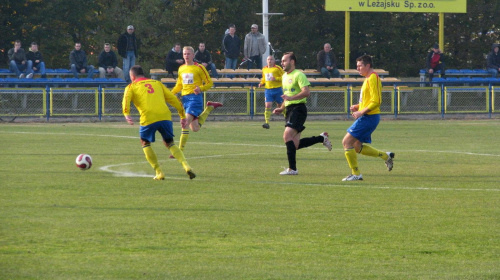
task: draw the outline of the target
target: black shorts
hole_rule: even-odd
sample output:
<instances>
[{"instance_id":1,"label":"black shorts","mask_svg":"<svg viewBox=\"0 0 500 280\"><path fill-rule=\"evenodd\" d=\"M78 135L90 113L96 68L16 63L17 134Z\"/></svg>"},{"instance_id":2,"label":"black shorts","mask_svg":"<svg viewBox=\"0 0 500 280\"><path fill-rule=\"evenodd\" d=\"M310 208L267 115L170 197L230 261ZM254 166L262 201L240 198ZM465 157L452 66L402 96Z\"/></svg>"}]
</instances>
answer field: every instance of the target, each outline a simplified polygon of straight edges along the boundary
<instances>
[{"instance_id":1,"label":"black shorts","mask_svg":"<svg viewBox=\"0 0 500 280\"><path fill-rule=\"evenodd\" d=\"M286 122L285 127L290 127L294 129L298 132L302 132L305 128L304 124L307 118L307 108L304 102L299 104L293 104L286 107L286 114L285 118Z\"/></svg>"}]
</instances>

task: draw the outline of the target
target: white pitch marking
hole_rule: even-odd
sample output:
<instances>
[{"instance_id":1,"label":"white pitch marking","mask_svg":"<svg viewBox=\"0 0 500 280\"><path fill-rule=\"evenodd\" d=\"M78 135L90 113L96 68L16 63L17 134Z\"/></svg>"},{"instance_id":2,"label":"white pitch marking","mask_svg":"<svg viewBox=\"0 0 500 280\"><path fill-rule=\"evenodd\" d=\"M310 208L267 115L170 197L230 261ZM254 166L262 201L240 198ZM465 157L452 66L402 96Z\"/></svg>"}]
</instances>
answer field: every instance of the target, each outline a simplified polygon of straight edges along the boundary
<instances>
[{"instance_id":1,"label":"white pitch marking","mask_svg":"<svg viewBox=\"0 0 500 280\"><path fill-rule=\"evenodd\" d=\"M316 186L336 187L345 188L355 188L378 189L388 189L392 190L392 189L396 190L400 189L401 190L423 190L446 191L487 191L500 192L500 189L468 189L448 188L444 188L422 187L390 187L378 186L380 187L374 186L366 186L355 184L357 185L347 183L345 184L329 184L313 183L277 182L253 181L253 183L277 184L286 185Z\"/></svg>"},{"instance_id":2,"label":"white pitch marking","mask_svg":"<svg viewBox=\"0 0 500 280\"><path fill-rule=\"evenodd\" d=\"M68 135L89 136L113 138L140 139L136 136L129 136L107 135L86 134L72 133L58 133L36 132L6 132L0 131L0 133L6 133L29 134L56 135ZM500 157L500 154L491 154L477 153L457 151L445 151L423 150L396 150L396 152L418 152L439 153L462 154L466 155L481 156L485 156ZM200 142L190 142L191 144L210 145L223 145L240 146L263 147L272 147L285 148L285 145L254 144L230 143ZM310 147L307 149L325 149L322 147ZM335 151L343 151L343 149L332 149ZM215 155L211 157L216 157Z\"/></svg>"},{"instance_id":3,"label":"white pitch marking","mask_svg":"<svg viewBox=\"0 0 500 280\"><path fill-rule=\"evenodd\" d=\"M110 165L103 166L99 168L100 170L111 173L118 177L152 177L154 176L144 173L138 173L127 171L120 171L114 170L111 168L122 166L132 165L139 164L148 163L146 162L135 162L133 163L125 163ZM219 155L203 156L188 158L189 159L203 159L208 158L225 157L234 156L253 155L257 155L257 153L241 153L239 154L231 154ZM165 176L165 178L172 179L182 179L177 177L169 177ZM265 155L274 154L279 154L277 153L260 153ZM167 162L172 160L158 160L161 162Z\"/></svg>"},{"instance_id":4,"label":"white pitch marking","mask_svg":"<svg viewBox=\"0 0 500 280\"><path fill-rule=\"evenodd\" d=\"M103 171L112 173L114 176L121 177L140 177L153 178L154 176L155 175L144 173L140 173L128 171L119 171L111 169L111 168L115 167L139 164L146 163L148 162L137 162L133 163L124 163L112 165L109 165L98 168ZM186 178L165 176L165 179L183 180L187 180Z\"/></svg>"}]
</instances>

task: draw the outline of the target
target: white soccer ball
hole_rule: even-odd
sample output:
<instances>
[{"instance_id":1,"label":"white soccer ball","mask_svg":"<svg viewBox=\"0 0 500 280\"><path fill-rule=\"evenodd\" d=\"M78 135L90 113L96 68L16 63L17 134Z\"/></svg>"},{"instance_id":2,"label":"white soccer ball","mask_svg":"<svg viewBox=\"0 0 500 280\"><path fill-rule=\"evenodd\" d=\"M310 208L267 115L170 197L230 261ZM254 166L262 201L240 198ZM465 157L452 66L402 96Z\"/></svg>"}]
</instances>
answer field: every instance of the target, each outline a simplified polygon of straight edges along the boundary
<instances>
[{"instance_id":1,"label":"white soccer ball","mask_svg":"<svg viewBox=\"0 0 500 280\"><path fill-rule=\"evenodd\" d=\"M76 166L81 169L80 170L84 171L92 167L92 158L87 154L80 154L76 159Z\"/></svg>"}]
</instances>

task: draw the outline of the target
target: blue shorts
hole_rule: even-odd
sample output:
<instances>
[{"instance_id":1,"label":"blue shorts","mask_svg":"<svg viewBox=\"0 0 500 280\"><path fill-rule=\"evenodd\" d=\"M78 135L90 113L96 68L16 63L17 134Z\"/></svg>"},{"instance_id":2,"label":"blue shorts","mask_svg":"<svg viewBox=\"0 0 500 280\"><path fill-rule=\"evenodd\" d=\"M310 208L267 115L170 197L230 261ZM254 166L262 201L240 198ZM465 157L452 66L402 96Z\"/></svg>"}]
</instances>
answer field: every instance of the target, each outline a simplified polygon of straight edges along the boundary
<instances>
[{"instance_id":1,"label":"blue shorts","mask_svg":"<svg viewBox=\"0 0 500 280\"><path fill-rule=\"evenodd\" d=\"M267 89L265 89L265 102L276 102L277 104L281 104L283 103L283 99L281 96L283 95L283 91L281 87L277 88Z\"/></svg>"},{"instance_id":2,"label":"blue shorts","mask_svg":"<svg viewBox=\"0 0 500 280\"><path fill-rule=\"evenodd\" d=\"M346 131L358 140L363 143L371 143L371 135L378 125L380 120L380 114L375 114L373 115L364 115L356 120Z\"/></svg>"},{"instance_id":3,"label":"blue shorts","mask_svg":"<svg viewBox=\"0 0 500 280\"><path fill-rule=\"evenodd\" d=\"M184 107L186 113L194 116L195 117L199 117L203 111L204 110L203 101L203 94L201 93L197 95L195 94L190 94L182 96L182 103Z\"/></svg>"},{"instance_id":4,"label":"blue shorts","mask_svg":"<svg viewBox=\"0 0 500 280\"><path fill-rule=\"evenodd\" d=\"M173 136L174 138L172 121L165 120L163 121L159 121L146 126L140 126L140 131L139 129L140 137L141 139L145 141L152 142L150 143L155 142L155 135L156 131L160 132L164 141L168 143L173 142Z\"/></svg>"}]
</instances>

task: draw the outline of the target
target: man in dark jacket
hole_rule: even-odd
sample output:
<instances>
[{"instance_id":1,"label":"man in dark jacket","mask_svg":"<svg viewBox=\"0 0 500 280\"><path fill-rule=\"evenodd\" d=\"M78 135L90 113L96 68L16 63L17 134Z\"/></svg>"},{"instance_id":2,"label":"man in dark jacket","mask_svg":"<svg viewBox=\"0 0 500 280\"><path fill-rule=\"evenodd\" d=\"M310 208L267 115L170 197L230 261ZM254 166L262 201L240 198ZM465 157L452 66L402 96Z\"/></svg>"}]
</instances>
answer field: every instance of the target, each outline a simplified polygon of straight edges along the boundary
<instances>
[{"instance_id":1,"label":"man in dark jacket","mask_svg":"<svg viewBox=\"0 0 500 280\"><path fill-rule=\"evenodd\" d=\"M497 78L500 71L500 61L499 44L494 44L493 43L491 52L487 55L487 71L491 73L493 78Z\"/></svg>"},{"instance_id":2,"label":"man in dark jacket","mask_svg":"<svg viewBox=\"0 0 500 280\"><path fill-rule=\"evenodd\" d=\"M172 49L167 54L165 62L166 62L165 67L166 71L168 71L168 75L170 75L175 78L173 71L178 71L178 70L181 65L184 64L184 60L183 55L181 51L181 45L177 42Z\"/></svg>"},{"instance_id":3,"label":"man in dark jacket","mask_svg":"<svg viewBox=\"0 0 500 280\"><path fill-rule=\"evenodd\" d=\"M236 28L234 24L229 25L229 31L225 36L223 40L223 50L225 57L226 61L225 62L225 69L236 69L238 56L240 55L240 39L235 34Z\"/></svg>"},{"instance_id":4,"label":"man in dark jacket","mask_svg":"<svg viewBox=\"0 0 500 280\"><path fill-rule=\"evenodd\" d=\"M88 78L92 78L94 70L94 66L92 65L88 65L87 62L87 58L85 53L81 48L81 43L77 42L76 44L75 42L75 48L70 54L70 66L71 70L74 75L75 78L78 78L78 74L81 73L83 74L86 73Z\"/></svg>"},{"instance_id":5,"label":"man in dark jacket","mask_svg":"<svg viewBox=\"0 0 500 280\"><path fill-rule=\"evenodd\" d=\"M323 50L319 51L317 55L317 62L318 66L317 70L321 72L324 77L329 78L333 77L336 78L340 77L340 74L337 68L337 62L336 57L332 50L331 45L327 42L324 46Z\"/></svg>"},{"instance_id":6,"label":"man in dark jacket","mask_svg":"<svg viewBox=\"0 0 500 280\"><path fill-rule=\"evenodd\" d=\"M10 71L16 73L20 80L21 79L26 77L30 78L33 76L32 71L31 61L26 59L26 53L22 47L21 49L21 40L16 40L13 47L8 51L9 67ZM25 71L29 75L25 76Z\"/></svg>"},{"instance_id":7,"label":"man in dark jacket","mask_svg":"<svg viewBox=\"0 0 500 280\"><path fill-rule=\"evenodd\" d=\"M211 55L209 51L207 50L206 49L205 43L201 42L203 43L199 43L199 45L198 49L195 54L194 59L194 61L198 63L203 65L207 70L211 72L211 76L217 78L218 76L217 70L215 65L212 61Z\"/></svg>"},{"instance_id":8,"label":"man in dark jacket","mask_svg":"<svg viewBox=\"0 0 500 280\"><path fill-rule=\"evenodd\" d=\"M432 50L428 53L426 62L427 64L427 71L429 74L429 82L432 82L432 80L436 71L440 71L441 75L441 77L445 78L445 70L444 55L439 48L439 46L437 43L433 45Z\"/></svg>"},{"instance_id":9,"label":"man in dark jacket","mask_svg":"<svg viewBox=\"0 0 500 280\"><path fill-rule=\"evenodd\" d=\"M134 30L135 32L134 26L129 25L126 32L120 35L117 46L119 55L123 57L123 70L126 82L131 82L129 75L129 71L131 67L135 65L135 61L137 57L138 45L138 40L135 35Z\"/></svg>"},{"instance_id":10,"label":"man in dark jacket","mask_svg":"<svg viewBox=\"0 0 500 280\"><path fill-rule=\"evenodd\" d=\"M104 78L106 77L106 73L110 74L114 74L117 77L123 80L124 78L123 70L116 66L118 65L116 54L111 50L111 46L108 42L104 44L104 49L100 54L98 58L98 61L100 78Z\"/></svg>"},{"instance_id":11,"label":"man in dark jacket","mask_svg":"<svg viewBox=\"0 0 500 280\"><path fill-rule=\"evenodd\" d=\"M27 60L31 61L33 73L39 73L41 74L41 78L46 78L46 73L45 64L41 53L38 49L38 46L36 42L31 42L31 47L28 53L27 54Z\"/></svg>"}]
</instances>

